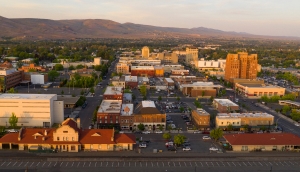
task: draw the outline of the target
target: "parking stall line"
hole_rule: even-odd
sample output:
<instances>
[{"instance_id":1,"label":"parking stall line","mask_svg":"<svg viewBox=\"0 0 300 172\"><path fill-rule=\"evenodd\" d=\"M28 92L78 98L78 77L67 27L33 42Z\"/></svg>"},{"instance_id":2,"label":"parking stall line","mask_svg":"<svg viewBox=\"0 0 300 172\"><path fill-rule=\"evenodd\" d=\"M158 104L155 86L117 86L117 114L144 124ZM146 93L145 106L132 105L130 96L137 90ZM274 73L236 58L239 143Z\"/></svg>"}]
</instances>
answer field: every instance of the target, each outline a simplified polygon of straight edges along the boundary
<instances>
[{"instance_id":1,"label":"parking stall line","mask_svg":"<svg viewBox=\"0 0 300 172\"><path fill-rule=\"evenodd\" d=\"M147 161L146 163L146 168L147 166Z\"/></svg>"},{"instance_id":2,"label":"parking stall line","mask_svg":"<svg viewBox=\"0 0 300 172\"><path fill-rule=\"evenodd\" d=\"M181 163L179 161L179 165L181 168Z\"/></svg>"},{"instance_id":3,"label":"parking stall line","mask_svg":"<svg viewBox=\"0 0 300 172\"><path fill-rule=\"evenodd\" d=\"M203 165L201 161L200 163L203 168Z\"/></svg>"},{"instance_id":4,"label":"parking stall line","mask_svg":"<svg viewBox=\"0 0 300 172\"><path fill-rule=\"evenodd\" d=\"M18 163L16 162L12 165L14 166Z\"/></svg>"},{"instance_id":5,"label":"parking stall line","mask_svg":"<svg viewBox=\"0 0 300 172\"><path fill-rule=\"evenodd\" d=\"M74 161L71 166L72 168L74 164Z\"/></svg>"},{"instance_id":6,"label":"parking stall line","mask_svg":"<svg viewBox=\"0 0 300 172\"><path fill-rule=\"evenodd\" d=\"M34 163L33 161L32 164L31 163L30 168Z\"/></svg>"},{"instance_id":7,"label":"parking stall line","mask_svg":"<svg viewBox=\"0 0 300 172\"><path fill-rule=\"evenodd\" d=\"M252 166L250 162L248 160L248 164L251 166Z\"/></svg>"},{"instance_id":8,"label":"parking stall line","mask_svg":"<svg viewBox=\"0 0 300 172\"><path fill-rule=\"evenodd\" d=\"M48 166L49 168L52 162L50 162Z\"/></svg>"},{"instance_id":9,"label":"parking stall line","mask_svg":"<svg viewBox=\"0 0 300 172\"><path fill-rule=\"evenodd\" d=\"M261 166L263 166L262 163L258 162Z\"/></svg>"},{"instance_id":10,"label":"parking stall line","mask_svg":"<svg viewBox=\"0 0 300 172\"><path fill-rule=\"evenodd\" d=\"M140 167L142 167L142 163L140 161Z\"/></svg>"},{"instance_id":11,"label":"parking stall line","mask_svg":"<svg viewBox=\"0 0 300 172\"><path fill-rule=\"evenodd\" d=\"M163 166L164 168L164 163L162 161Z\"/></svg>"},{"instance_id":12,"label":"parking stall line","mask_svg":"<svg viewBox=\"0 0 300 172\"><path fill-rule=\"evenodd\" d=\"M298 162L294 162L294 163L298 165Z\"/></svg>"},{"instance_id":13,"label":"parking stall line","mask_svg":"<svg viewBox=\"0 0 300 172\"><path fill-rule=\"evenodd\" d=\"M230 166L231 166L229 162L226 163Z\"/></svg>"},{"instance_id":14,"label":"parking stall line","mask_svg":"<svg viewBox=\"0 0 300 172\"><path fill-rule=\"evenodd\" d=\"M129 163L129 168L130 166L130 161Z\"/></svg>"},{"instance_id":15,"label":"parking stall line","mask_svg":"<svg viewBox=\"0 0 300 172\"><path fill-rule=\"evenodd\" d=\"M205 162L207 166L209 166L207 162Z\"/></svg>"},{"instance_id":16,"label":"parking stall line","mask_svg":"<svg viewBox=\"0 0 300 172\"><path fill-rule=\"evenodd\" d=\"M23 162L22 162L17 166L20 167Z\"/></svg>"},{"instance_id":17,"label":"parking stall line","mask_svg":"<svg viewBox=\"0 0 300 172\"><path fill-rule=\"evenodd\" d=\"M218 162L216 162L218 166L220 166Z\"/></svg>"},{"instance_id":18,"label":"parking stall line","mask_svg":"<svg viewBox=\"0 0 300 172\"><path fill-rule=\"evenodd\" d=\"M55 162L54 166L56 166L57 162Z\"/></svg>"},{"instance_id":19,"label":"parking stall line","mask_svg":"<svg viewBox=\"0 0 300 172\"><path fill-rule=\"evenodd\" d=\"M279 165L275 162L272 163L274 163L278 166Z\"/></svg>"},{"instance_id":20,"label":"parking stall line","mask_svg":"<svg viewBox=\"0 0 300 172\"><path fill-rule=\"evenodd\" d=\"M119 166L119 161L118 163L118 168Z\"/></svg>"},{"instance_id":21,"label":"parking stall line","mask_svg":"<svg viewBox=\"0 0 300 172\"><path fill-rule=\"evenodd\" d=\"M196 162L195 163L196 168L198 166Z\"/></svg>"},{"instance_id":22,"label":"parking stall line","mask_svg":"<svg viewBox=\"0 0 300 172\"><path fill-rule=\"evenodd\" d=\"M135 163L135 168L136 166L136 161Z\"/></svg>"},{"instance_id":23,"label":"parking stall line","mask_svg":"<svg viewBox=\"0 0 300 172\"><path fill-rule=\"evenodd\" d=\"M268 166L267 162L263 162L267 165L265 166Z\"/></svg>"},{"instance_id":24,"label":"parking stall line","mask_svg":"<svg viewBox=\"0 0 300 172\"><path fill-rule=\"evenodd\" d=\"M44 166L46 162L44 162L42 166L43 167Z\"/></svg>"},{"instance_id":25,"label":"parking stall line","mask_svg":"<svg viewBox=\"0 0 300 172\"><path fill-rule=\"evenodd\" d=\"M190 165L192 168L192 163L190 161Z\"/></svg>"},{"instance_id":26,"label":"parking stall line","mask_svg":"<svg viewBox=\"0 0 300 172\"><path fill-rule=\"evenodd\" d=\"M290 166L285 160L284 163L288 166Z\"/></svg>"},{"instance_id":27,"label":"parking stall line","mask_svg":"<svg viewBox=\"0 0 300 172\"><path fill-rule=\"evenodd\" d=\"M270 162L269 163L272 167L273 164Z\"/></svg>"},{"instance_id":28,"label":"parking stall line","mask_svg":"<svg viewBox=\"0 0 300 172\"><path fill-rule=\"evenodd\" d=\"M4 164L5 164L6 161L2 163L1 166Z\"/></svg>"},{"instance_id":29,"label":"parking stall line","mask_svg":"<svg viewBox=\"0 0 300 172\"><path fill-rule=\"evenodd\" d=\"M80 162L78 162L77 167L79 167Z\"/></svg>"},{"instance_id":30,"label":"parking stall line","mask_svg":"<svg viewBox=\"0 0 300 172\"><path fill-rule=\"evenodd\" d=\"M285 165L281 162L278 162L283 166Z\"/></svg>"},{"instance_id":31,"label":"parking stall line","mask_svg":"<svg viewBox=\"0 0 300 172\"><path fill-rule=\"evenodd\" d=\"M244 162L242 163L246 166L248 165Z\"/></svg>"},{"instance_id":32,"label":"parking stall line","mask_svg":"<svg viewBox=\"0 0 300 172\"><path fill-rule=\"evenodd\" d=\"M212 164L213 168L214 166L213 162L209 162Z\"/></svg>"},{"instance_id":33,"label":"parking stall line","mask_svg":"<svg viewBox=\"0 0 300 172\"><path fill-rule=\"evenodd\" d=\"M153 162L151 162L152 168L153 166Z\"/></svg>"},{"instance_id":34,"label":"parking stall line","mask_svg":"<svg viewBox=\"0 0 300 172\"><path fill-rule=\"evenodd\" d=\"M102 166L102 161L101 163L101 168Z\"/></svg>"},{"instance_id":35,"label":"parking stall line","mask_svg":"<svg viewBox=\"0 0 300 172\"><path fill-rule=\"evenodd\" d=\"M23 166L26 167L29 162L28 162Z\"/></svg>"},{"instance_id":36,"label":"parking stall line","mask_svg":"<svg viewBox=\"0 0 300 172\"><path fill-rule=\"evenodd\" d=\"M83 167L84 167L86 162L84 162Z\"/></svg>"},{"instance_id":37,"label":"parking stall line","mask_svg":"<svg viewBox=\"0 0 300 172\"><path fill-rule=\"evenodd\" d=\"M114 166L114 162L112 162L112 168Z\"/></svg>"},{"instance_id":38,"label":"parking stall line","mask_svg":"<svg viewBox=\"0 0 300 172\"><path fill-rule=\"evenodd\" d=\"M294 165L290 160L289 162L290 164Z\"/></svg>"},{"instance_id":39,"label":"parking stall line","mask_svg":"<svg viewBox=\"0 0 300 172\"><path fill-rule=\"evenodd\" d=\"M251 162L256 166L257 166L256 162Z\"/></svg>"},{"instance_id":40,"label":"parking stall line","mask_svg":"<svg viewBox=\"0 0 300 172\"><path fill-rule=\"evenodd\" d=\"M108 167L108 163L107 161L106 167Z\"/></svg>"},{"instance_id":41,"label":"parking stall line","mask_svg":"<svg viewBox=\"0 0 300 172\"><path fill-rule=\"evenodd\" d=\"M6 165L8 166L12 163L10 162Z\"/></svg>"},{"instance_id":42,"label":"parking stall line","mask_svg":"<svg viewBox=\"0 0 300 172\"><path fill-rule=\"evenodd\" d=\"M39 161L38 164L36 165L37 167L40 163Z\"/></svg>"},{"instance_id":43,"label":"parking stall line","mask_svg":"<svg viewBox=\"0 0 300 172\"><path fill-rule=\"evenodd\" d=\"M175 163L176 162L173 162L174 168L176 166Z\"/></svg>"},{"instance_id":44,"label":"parking stall line","mask_svg":"<svg viewBox=\"0 0 300 172\"><path fill-rule=\"evenodd\" d=\"M63 162L61 162L60 166L62 166Z\"/></svg>"},{"instance_id":45,"label":"parking stall line","mask_svg":"<svg viewBox=\"0 0 300 172\"><path fill-rule=\"evenodd\" d=\"M67 162L65 166L67 167L69 162Z\"/></svg>"},{"instance_id":46,"label":"parking stall line","mask_svg":"<svg viewBox=\"0 0 300 172\"><path fill-rule=\"evenodd\" d=\"M233 162L231 163L234 164L235 167L237 165Z\"/></svg>"},{"instance_id":47,"label":"parking stall line","mask_svg":"<svg viewBox=\"0 0 300 172\"><path fill-rule=\"evenodd\" d=\"M97 166L97 162L95 162L95 168Z\"/></svg>"},{"instance_id":48,"label":"parking stall line","mask_svg":"<svg viewBox=\"0 0 300 172\"><path fill-rule=\"evenodd\" d=\"M125 161L123 164L123 167L125 167Z\"/></svg>"},{"instance_id":49,"label":"parking stall line","mask_svg":"<svg viewBox=\"0 0 300 172\"><path fill-rule=\"evenodd\" d=\"M184 162L185 166L187 166L186 163L187 162Z\"/></svg>"},{"instance_id":50,"label":"parking stall line","mask_svg":"<svg viewBox=\"0 0 300 172\"><path fill-rule=\"evenodd\" d=\"M91 161L89 164L89 168L91 165Z\"/></svg>"},{"instance_id":51,"label":"parking stall line","mask_svg":"<svg viewBox=\"0 0 300 172\"><path fill-rule=\"evenodd\" d=\"M243 166L238 162L236 162L240 165L238 166Z\"/></svg>"},{"instance_id":52,"label":"parking stall line","mask_svg":"<svg viewBox=\"0 0 300 172\"><path fill-rule=\"evenodd\" d=\"M222 161L221 160L222 166L225 166L224 162Z\"/></svg>"},{"instance_id":53,"label":"parking stall line","mask_svg":"<svg viewBox=\"0 0 300 172\"><path fill-rule=\"evenodd\" d=\"M170 167L170 162L168 162L168 166Z\"/></svg>"}]
</instances>

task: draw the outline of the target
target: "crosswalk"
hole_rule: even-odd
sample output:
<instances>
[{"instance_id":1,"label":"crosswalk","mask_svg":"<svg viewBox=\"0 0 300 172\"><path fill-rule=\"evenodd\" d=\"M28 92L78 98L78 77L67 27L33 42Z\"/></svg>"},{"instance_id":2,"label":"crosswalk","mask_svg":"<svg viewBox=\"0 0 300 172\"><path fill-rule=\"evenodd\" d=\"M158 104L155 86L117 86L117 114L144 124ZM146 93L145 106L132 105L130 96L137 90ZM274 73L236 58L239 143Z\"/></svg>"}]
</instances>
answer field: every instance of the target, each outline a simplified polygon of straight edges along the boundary
<instances>
[{"instance_id":1,"label":"crosswalk","mask_svg":"<svg viewBox=\"0 0 300 172\"><path fill-rule=\"evenodd\" d=\"M104 167L102 168L109 167L149 167L147 168L156 167L233 167L231 168L238 167L257 167L270 166L268 167L275 166L285 166L287 167L294 166L300 167L300 162L294 161L192 161L194 162L188 161L147 161L149 162L139 161L92 161L37 161L5 161L0 163L0 169L13 168L45 168L58 167L65 168L63 167L74 168L95 168Z\"/></svg>"}]
</instances>

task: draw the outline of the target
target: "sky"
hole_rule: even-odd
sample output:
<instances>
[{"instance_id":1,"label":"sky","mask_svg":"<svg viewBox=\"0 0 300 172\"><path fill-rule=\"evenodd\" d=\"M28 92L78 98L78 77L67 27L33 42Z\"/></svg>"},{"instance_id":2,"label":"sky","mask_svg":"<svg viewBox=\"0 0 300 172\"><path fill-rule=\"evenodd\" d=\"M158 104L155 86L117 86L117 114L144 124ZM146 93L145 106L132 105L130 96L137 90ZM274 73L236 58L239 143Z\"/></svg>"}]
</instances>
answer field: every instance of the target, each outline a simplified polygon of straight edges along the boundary
<instances>
[{"instance_id":1,"label":"sky","mask_svg":"<svg viewBox=\"0 0 300 172\"><path fill-rule=\"evenodd\" d=\"M168 27L192 28L199 27L203 27L216 29L226 31L244 32L259 35L284 36L295 36L300 37L300 0L204 0L113 0L0 0L0 16L8 18L40 18L57 20L64 19L106 19L115 21L121 23L131 22L132 23Z\"/></svg>"}]
</instances>

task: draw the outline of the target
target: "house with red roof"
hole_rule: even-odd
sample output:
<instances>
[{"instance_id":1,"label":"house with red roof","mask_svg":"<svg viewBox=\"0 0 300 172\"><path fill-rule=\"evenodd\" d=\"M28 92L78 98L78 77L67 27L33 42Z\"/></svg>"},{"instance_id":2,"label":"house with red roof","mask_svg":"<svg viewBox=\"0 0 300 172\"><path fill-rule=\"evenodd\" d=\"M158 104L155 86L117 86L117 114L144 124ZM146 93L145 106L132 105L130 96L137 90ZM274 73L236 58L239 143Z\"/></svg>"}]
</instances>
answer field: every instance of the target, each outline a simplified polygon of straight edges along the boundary
<instances>
[{"instance_id":1,"label":"house with red roof","mask_svg":"<svg viewBox=\"0 0 300 172\"><path fill-rule=\"evenodd\" d=\"M116 134L114 129L80 129L80 119L76 120L69 118L64 121L61 124L58 128L54 128L50 129L46 128L21 128L18 133L9 133L0 138L0 149L9 149L28 150L40 148L41 149L54 149L60 152L68 152L91 151L110 151L129 150L133 150L133 146L136 142L135 136L132 134Z\"/></svg>"},{"instance_id":2,"label":"house with red roof","mask_svg":"<svg viewBox=\"0 0 300 172\"><path fill-rule=\"evenodd\" d=\"M225 138L227 143L231 146L233 151L275 151L296 150L300 150L300 137L290 133L260 133L262 134L254 133L248 134L230 134L224 135L224 139Z\"/></svg>"}]
</instances>

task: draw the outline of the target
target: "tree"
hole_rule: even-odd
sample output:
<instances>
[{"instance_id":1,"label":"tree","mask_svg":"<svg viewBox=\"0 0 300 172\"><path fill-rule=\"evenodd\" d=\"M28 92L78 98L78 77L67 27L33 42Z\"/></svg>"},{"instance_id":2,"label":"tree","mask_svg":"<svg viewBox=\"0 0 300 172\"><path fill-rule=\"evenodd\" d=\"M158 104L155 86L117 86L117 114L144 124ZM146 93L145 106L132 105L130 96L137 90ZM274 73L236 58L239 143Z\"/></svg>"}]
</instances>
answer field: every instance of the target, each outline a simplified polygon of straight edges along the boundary
<instances>
[{"instance_id":1,"label":"tree","mask_svg":"<svg viewBox=\"0 0 300 172\"><path fill-rule=\"evenodd\" d=\"M71 67L70 65L68 69L71 70L75 70L75 68L72 64Z\"/></svg>"},{"instance_id":2,"label":"tree","mask_svg":"<svg viewBox=\"0 0 300 172\"><path fill-rule=\"evenodd\" d=\"M61 64L55 64L54 69L56 71L60 71L64 70L63 65Z\"/></svg>"},{"instance_id":3,"label":"tree","mask_svg":"<svg viewBox=\"0 0 300 172\"><path fill-rule=\"evenodd\" d=\"M15 113L12 113L12 115L9 119L9 123L12 128L15 128L17 125L18 121L18 117L16 117Z\"/></svg>"},{"instance_id":4,"label":"tree","mask_svg":"<svg viewBox=\"0 0 300 172\"><path fill-rule=\"evenodd\" d=\"M80 64L76 66L76 69L83 69L85 67L81 64Z\"/></svg>"},{"instance_id":5,"label":"tree","mask_svg":"<svg viewBox=\"0 0 300 172\"><path fill-rule=\"evenodd\" d=\"M222 137L223 137L223 131L219 128L215 129L214 129L210 131L210 134L211 138L212 138L216 141Z\"/></svg>"},{"instance_id":6,"label":"tree","mask_svg":"<svg viewBox=\"0 0 300 172\"><path fill-rule=\"evenodd\" d=\"M282 113L284 114L288 114L286 113L292 109L288 106L286 105L284 105L282 109Z\"/></svg>"},{"instance_id":7,"label":"tree","mask_svg":"<svg viewBox=\"0 0 300 172\"><path fill-rule=\"evenodd\" d=\"M291 116L293 120L298 122L300 119L300 112L295 109L293 109L291 113Z\"/></svg>"},{"instance_id":8,"label":"tree","mask_svg":"<svg viewBox=\"0 0 300 172\"><path fill-rule=\"evenodd\" d=\"M183 135L180 134L176 135L174 137L174 142L176 145L177 146L182 145L186 139L187 138Z\"/></svg>"},{"instance_id":9,"label":"tree","mask_svg":"<svg viewBox=\"0 0 300 172\"><path fill-rule=\"evenodd\" d=\"M59 74L56 70L52 70L48 72L48 77L50 81L54 81L59 75Z\"/></svg>"},{"instance_id":10,"label":"tree","mask_svg":"<svg viewBox=\"0 0 300 172\"><path fill-rule=\"evenodd\" d=\"M162 98L160 95L158 98L159 103L160 101L161 103Z\"/></svg>"},{"instance_id":11,"label":"tree","mask_svg":"<svg viewBox=\"0 0 300 172\"><path fill-rule=\"evenodd\" d=\"M134 101L136 98L135 94L132 94L132 100Z\"/></svg>"},{"instance_id":12,"label":"tree","mask_svg":"<svg viewBox=\"0 0 300 172\"><path fill-rule=\"evenodd\" d=\"M91 87L90 90L91 93L95 93L94 87Z\"/></svg>"},{"instance_id":13,"label":"tree","mask_svg":"<svg viewBox=\"0 0 300 172\"><path fill-rule=\"evenodd\" d=\"M64 91L62 89L61 94L62 95L64 95Z\"/></svg>"},{"instance_id":14,"label":"tree","mask_svg":"<svg viewBox=\"0 0 300 172\"><path fill-rule=\"evenodd\" d=\"M167 140L171 139L171 134L169 133L164 133L163 136L164 139Z\"/></svg>"},{"instance_id":15,"label":"tree","mask_svg":"<svg viewBox=\"0 0 300 172\"><path fill-rule=\"evenodd\" d=\"M94 110L92 120L93 123L95 124L97 120L97 110Z\"/></svg>"},{"instance_id":16,"label":"tree","mask_svg":"<svg viewBox=\"0 0 300 172\"><path fill-rule=\"evenodd\" d=\"M184 107L180 107L179 109L181 113L184 111Z\"/></svg>"},{"instance_id":17,"label":"tree","mask_svg":"<svg viewBox=\"0 0 300 172\"><path fill-rule=\"evenodd\" d=\"M179 102L180 101L180 97L178 97L175 99Z\"/></svg>"},{"instance_id":18,"label":"tree","mask_svg":"<svg viewBox=\"0 0 300 172\"><path fill-rule=\"evenodd\" d=\"M141 123L137 126L140 131L144 131L145 129L145 128L144 124Z\"/></svg>"},{"instance_id":19,"label":"tree","mask_svg":"<svg viewBox=\"0 0 300 172\"><path fill-rule=\"evenodd\" d=\"M230 123L227 127L227 131L232 131L233 129L232 123L231 125Z\"/></svg>"},{"instance_id":20,"label":"tree","mask_svg":"<svg viewBox=\"0 0 300 172\"><path fill-rule=\"evenodd\" d=\"M8 92L9 93L13 94L14 93L18 93L17 89L16 91L13 87L9 89Z\"/></svg>"},{"instance_id":21,"label":"tree","mask_svg":"<svg viewBox=\"0 0 300 172\"><path fill-rule=\"evenodd\" d=\"M160 132L161 131L163 130L163 126L161 124L159 127Z\"/></svg>"},{"instance_id":22,"label":"tree","mask_svg":"<svg viewBox=\"0 0 300 172\"><path fill-rule=\"evenodd\" d=\"M84 95L84 90L81 90L81 93L79 94Z\"/></svg>"},{"instance_id":23,"label":"tree","mask_svg":"<svg viewBox=\"0 0 300 172\"><path fill-rule=\"evenodd\" d=\"M141 85L143 86L140 86L140 91L142 95L142 96L146 96L147 94L147 89L145 85Z\"/></svg>"},{"instance_id":24,"label":"tree","mask_svg":"<svg viewBox=\"0 0 300 172\"><path fill-rule=\"evenodd\" d=\"M202 92L202 97L204 97L205 93L204 89Z\"/></svg>"}]
</instances>

